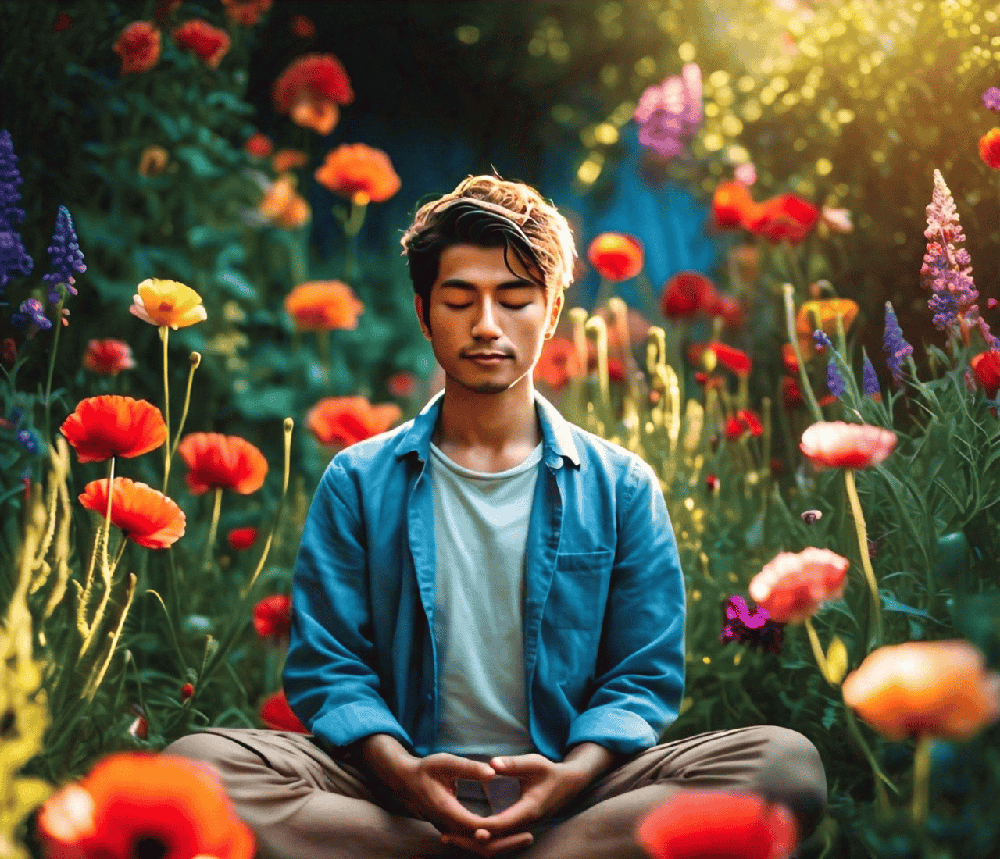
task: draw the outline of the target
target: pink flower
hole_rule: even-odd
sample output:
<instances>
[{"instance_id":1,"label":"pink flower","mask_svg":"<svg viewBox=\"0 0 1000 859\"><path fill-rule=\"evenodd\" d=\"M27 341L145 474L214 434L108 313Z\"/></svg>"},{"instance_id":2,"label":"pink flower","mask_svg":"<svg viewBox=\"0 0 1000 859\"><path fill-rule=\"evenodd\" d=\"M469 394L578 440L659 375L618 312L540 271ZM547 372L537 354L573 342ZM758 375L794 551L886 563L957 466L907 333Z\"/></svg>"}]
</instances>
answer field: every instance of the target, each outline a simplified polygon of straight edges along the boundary
<instances>
[{"instance_id":1,"label":"pink flower","mask_svg":"<svg viewBox=\"0 0 1000 859\"><path fill-rule=\"evenodd\" d=\"M829 550L810 547L798 553L785 552L778 555L762 568L749 585L750 596L777 622L798 623L814 615L824 601L841 598L846 582L846 575L849 564L847 559Z\"/></svg>"},{"instance_id":2,"label":"pink flower","mask_svg":"<svg viewBox=\"0 0 1000 859\"><path fill-rule=\"evenodd\" d=\"M815 468L865 468L882 463L895 448L897 441L896 435L891 431L877 426L850 424L843 422L816 422L802 433L800 448Z\"/></svg>"}]
</instances>

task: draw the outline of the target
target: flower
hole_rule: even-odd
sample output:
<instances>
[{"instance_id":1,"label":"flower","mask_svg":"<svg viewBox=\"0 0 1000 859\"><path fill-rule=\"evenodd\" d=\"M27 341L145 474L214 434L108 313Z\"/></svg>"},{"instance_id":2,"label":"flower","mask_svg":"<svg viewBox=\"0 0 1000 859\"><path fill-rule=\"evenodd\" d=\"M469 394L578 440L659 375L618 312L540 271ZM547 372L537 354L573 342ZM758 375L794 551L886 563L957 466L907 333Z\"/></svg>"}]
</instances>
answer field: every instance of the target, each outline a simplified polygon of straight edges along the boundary
<instances>
[{"instance_id":1,"label":"flower","mask_svg":"<svg viewBox=\"0 0 1000 859\"><path fill-rule=\"evenodd\" d=\"M145 148L140 157L140 161L138 169L139 173L144 176L155 176L159 175L165 171L169 163L169 154L166 149L158 145L150 145Z\"/></svg>"},{"instance_id":2,"label":"flower","mask_svg":"<svg viewBox=\"0 0 1000 859\"><path fill-rule=\"evenodd\" d=\"M279 114L289 114L295 123L323 134L329 134L339 119L339 105L349 105L353 100L354 96L348 76L343 66L333 54L310 54L298 58L285 69L275 82L272 92L275 107Z\"/></svg>"},{"instance_id":3,"label":"flower","mask_svg":"<svg viewBox=\"0 0 1000 859\"><path fill-rule=\"evenodd\" d=\"M702 274L691 271L682 271L673 275L664 286L660 301L661 312L669 319L688 319L706 311L711 304L716 292L713 282Z\"/></svg>"},{"instance_id":4,"label":"flower","mask_svg":"<svg viewBox=\"0 0 1000 859\"><path fill-rule=\"evenodd\" d=\"M416 388L417 379L414 374L406 371L402 371L392 374L387 381L387 390L392 396L405 399L413 395Z\"/></svg>"},{"instance_id":5,"label":"flower","mask_svg":"<svg viewBox=\"0 0 1000 859\"><path fill-rule=\"evenodd\" d=\"M899 383L902 379L902 362L913 355L913 347L904 338L891 302L886 301L885 309L884 348L888 355L887 362L895 382Z\"/></svg>"},{"instance_id":6,"label":"flower","mask_svg":"<svg viewBox=\"0 0 1000 859\"><path fill-rule=\"evenodd\" d=\"M737 412L737 414L728 421L725 428L725 434L727 439L732 440L738 439L747 433L754 437L759 437L763 432L763 428L758 417L751 410L745 409Z\"/></svg>"},{"instance_id":7,"label":"flower","mask_svg":"<svg viewBox=\"0 0 1000 859\"><path fill-rule=\"evenodd\" d=\"M694 62L683 65L682 74L668 77L661 83L647 88L640 97L634 116L639 126L638 138L641 145L666 159L672 159L682 152L684 138L688 139L696 133L702 122L702 83L700 67Z\"/></svg>"},{"instance_id":8,"label":"flower","mask_svg":"<svg viewBox=\"0 0 1000 859\"><path fill-rule=\"evenodd\" d=\"M308 162L308 156L304 153L298 150L290 149L280 149L273 154L272 161L272 165L276 173L281 174L293 169L303 166Z\"/></svg>"},{"instance_id":9,"label":"flower","mask_svg":"<svg viewBox=\"0 0 1000 859\"><path fill-rule=\"evenodd\" d=\"M967 741L983 727L1000 718L1000 674L987 671L982 652L967 641L956 639L930 642L909 642L881 647L868 655L857 669L844 679L842 689L845 702L866 722L890 740L901 740L916 734L956 741Z\"/></svg>"},{"instance_id":10,"label":"flower","mask_svg":"<svg viewBox=\"0 0 1000 859\"><path fill-rule=\"evenodd\" d=\"M253 859L254 835L238 818L215 771L204 764L172 756L136 752L112 754L99 761L85 778L56 792L43 805L36 821L46 857L73 857L77 859L120 859L142 855L172 857L212 856L216 859Z\"/></svg>"},{"instance_id":11,"label":"flower","mask_svg":"<svg viewBox=\"0 0 1000 859\"><path fill-rule=\"evenodd\" d=\"M588 259L602 277L613 282L620 282L633 277L641 271L644 263L644 255L642 245L634 237L620 233L606 232L600 234L593 239L588 248Z\"/></svg>"},{"instance_id":12,"label":"flower","mask_svg":"<svg viewBox=\"0 0 1000 859\"><path fill-rule=\"evenodd\" d=\"M983 94L983 104L989 109L995 111L1000 111L1000 88L996 87L989 87Z\"/></svg>"},{"instance_id":13,"label":"flower","mask_svg":"<svg viewBox=\"0 0 1000 859\"><path fill-rule=\"evenodd\" d=\"M185 515L174 501L146 484L134 482L124 477L115 477L113 486L110 522L121 530L125 537L143 547L156 549L169 547L184 535L186 519ZM108 478L89 482L78 498L86 509L105 515L108 503Z\"/></svg>"},{"instance_id":14,"label":"flower","mask_svg":"<svg viewBox=\"0 0 1000 859\"><path fill-rule=\"evenodd\" d=\"M175 330L195 324L206 319L207 315L199 294L182 283L170 280L148 279L139 284L130 311L134 315L146 322L158 326L168 326Z\"/></svg>"},{"instance_id":15,"label":"flower","mask_svg":"<svg viewBox=\"0 0 1000 859\"><path fill-rule=\"evenodd\" d=\"M216 433L193 433L185 436L176 448L189 470L185 479L192 494L199 495L211 489L229 489L244 495L253 493L262 486L268 470L268 464L262 452L253 444L237 436L226 436Z\"/></svg>"},{"instance_id":16,"label":"flower","mask_svg":"<svg viewBox=\"0 0 1000 859\"><path fill-rule=\"evenodd\" d=\"M1000 127L994 127L988 131L980 138L979 145L979 154L982 161L989 167L993 169L1000 169Z\"/></svg>"},{"instance_id":17,"label":"flower","mask_svg":"<svg viewBox=\"0 0 1000 859\"><path fill-rule=\"evenodd\" d=\"M22 301L18 311L11 315L11 323L17 328L32 328L33 332L39 330L48 330L52 328L52 322L46 315L42 304L38 299L30 298Z\"/></svg>"},{"instance_id":18,"label":"flower","mask_svg":"<svg viewBox=\"0 0 1000 859\"><path fill-rule=\"evenodd\" d=\"M160 447L167 439L166 426L160 410L147 401L113 395L102 395L81 400L61 426L61 431L76 451L80 462L100 462L114 456L135 457Z\"/></svg>"},{"instance_id":19,"label":"flower","mask_svg":"<svg viewBox=\"0 0 1000 859\"><path fill-rule=\"evenodd\" d=\"M722 366L739 375L749 375L752 368L752 360L748 354L736 348L720 342L695 344L689 348L688 355L690 362L696 366L700 365L706 351L710 350L714 353L717 364Z\"/></svg>"},{"instance_id":20,"label":"flower","mask_svg":"<svg viewBox=\"0 0 1000 859\"><path fill-rule=\"evenodd\" d=\"M844 234L852 232L853 228L850 211L845 208L835 208L824 206L820 212L820 223L833 232Z\"/></svg>"},{"instance_id":21,"label":"flower","mask_svg":"<svg viewBox=\"0 0 1000 859\"><path fill-rule=\"evenodd\" d=\"M574 345L570 340L562 337L553 337L544 343L539 359L534 368L534 379L543 381L554 389L559 390L572 378L579 377L587 371L582 367Z\"/></svg>"},{"instance_id":22,"label":"flower","mask_svg":"<svg viewBox=\"0 0 1000 859\"><path fill-rule=\"evenodd\" d=\"M311 210L305 200L295 190L296 180L292 174L282 174L267 188L265 195L259 206L259 212L267 220L282 228L291 229L304 225L311 218Z\"/></svg>"},{"instance_id":23,"label":"flower","mask_svg":"<svg viewBox=\"0 0 1000 859\"><path fill-rule=\"evenodd\" d=\"M161 50L161 35L159 30L152 22L137 21L124 28L113 45L113 51L122 57L121 75L148 71L156 65L159 59Z\"/></svg>"},{"instance_id":24,"label":"flower","mask_svg":"<svg viewBox=\"0 0 1000 859\"><path fill-rule=\"evenodd\" d=\"M795 350L791 343L786 343L782 345L782 361L787 373L794 374L798 373L799 368L798 359L795 353Z\"/></svg>"},{"instance_id":25,"label":"flower","mask_svg":"<svg viewBox=\"0 0 1000 859\"><path fill-rule=\"evenodd\" d=\"M877 401L881 401L881 392L879 380L874 367L865 350L863 350L863 392Z\"/></svg>"},{"instance_id":26,"label":"flower","mask_svg":"<svg viewBox=\"0 0 1000 859\"><path fill-rule=\"evenodd\" d=\"M401 188L401 183L387 155L384 151L360 143L341 145L327 153L323 164L314 172L315 180L334 193L347 197L356 205L366 205L370 202L383 202L393 196Z\"/></svg>"},{"instance_id":27,"label":"flower","mask_svg":"<svg viewBox=\"0 0 1000 859\"><path fill-rule=\"evenodd\" d=\"M818 328L829 337L837 336L837 318L842 315L845 334L849 330L860 309L857 303L849 299L834 298L805 301L796 314L796 332L801 352L804 357L815 355L812 343L813 333Z\"/></svg>"},{"instance_id":28,"label":"flower","mask_svg":"<svg viewBox=\"0 0 1000 859\"><path fill-rule=\"evenodd\" d=\"M222 0L227 17L235 23L244 26L253 26L258 23L261 15L271 7L273 0Z\"/></svg>"},{"instance_id":29,"label":"flower","mask_svg":"<svg viewBox=\"0 0 1000 859\"><path fill-rule=\"evenodd\" d=\"M991 350L977 354L971 359L970 365L979 383L985 390L988 399L995 400L1000 390L1000 350Z\"/></svg>"},{"instance_id":30,"label":"flower","mask_svg":"<svg viewBox=\"0 0 1000 859\"><path fill-rule=\"evenodd\" d=\"M262 638L276 640L288 635L291 627L291 600L288 595L278 594L262 598L254 607L252 620L255 631Z\"/></svg>"},{"instance_id":31,"label":"flower","mask_svg":"<svg viewBox=\"0 0 1000 859\"><path fill-rule=\"evenodd\" d=\"M57 33L63 32L73 26L74 22L74 18L65 12L59 12L54 21L52 27L52 32Z\"/></svg>"},{"instance_id":32,"label":"flower","mask_svg":"<svg viewBox=\"0 0 1000 859\"><path fill-rule=\"evenodd\" d=\"M298 331L315 331L337 329L352 330L357 327L359 317L365 306L358 300L352 289L340 280L306 282L295 287L285 300L284 305L286 311L292 318Z\"/></svg>"},{"instance_id":33,"label":"flower","mask_svg":"<svg viewBox=\"0 0 1000 859\"><path fill-rule=\"evenodd\" d=\"M179 47L192 51L203 61L208 68L216 69L230 48L230 39L227 32L213 26L203 19L197 18L183 22L172 31L172 36Z\"/></svg>"},{"instance_id":34,"label":"flower","mask_svg":"<svg viewBox=\"0 0 1000 859\"><path fill-rule=\"evenodd\" d=\"M19 188L23 181L17 166L18 159L14 151L12 138L8 130L0 130L0 217L9 224L22 223L25 214L24 210L17 205L21 197Z\"/></svg>"},{"instance_id":35,"label":"flower","mask_svg":"<svg viewBox=\"0 0 1000 859\"><path fill-rule=\"evenodd\" d=\"M308 729L304 726L291 709L284 691L280 690L265 700L260 709L259 714L260 720L271 729L301 733L309 733Z\"/></svg>"},{"instance_id":36,"label":"flower","mask_svg":"<svg viewBox=\"0 0 1000 859\"><path fill-rule=\"evenodd\" d=\"M802 392L797 378L793 376L784 376L781 381L782 400L786 407L792 408L802 404L803 400Z\"/></svg>"},{"instance_id":37,"label":"flower","mask_svg":"<svg viewBox=\"0 0 1000 859\"><path fill-rule=\"evenodd\" d=\"M244 145L245 152L253 158L258 159L266 158L272 154L273 146L271 139L266 135L262 133L255 133L248 139Z\"/></svg>"},{"instance_id":38,"label":"flower","mask_svg":"<svg viewBox=\"0 0 1000 859\"><path fill-rule=\"evenodd\" d=\"M256 528L248 526L231 529L227 535L227 542L231 549L238 551L244 550L251 547L257 539L258 533Z\"/></svg>"},{"instance_id":39,"label":"flower","mask_svg":"<svg viewBox=\"0 0 1000 859\"><path fill-rule=\"evenodd\" d=\"M752 199L748 186L741 181L727 181L719 184L713 194L712 207L712 216L714 225L718 229L734 229L744 225L756 214L758 207Z\"/></svg>"},{"instance_id":40,"label":"flower","mask_svg":"<svg viewBox=\"0 0 1000 859\"><path fill-rule=\"evenodd\" d=\"M801 243L816 224L819 218L819 211L815 206L792 194L783 194L761 203L744 224L749 231L773 243L784 241L794 244Z\"/></svg>"},{"instance_id":41,"label":"flower","mask_svg":"<svg viewBox=\"0 0 1000 859\"><path fill-rule=\"evenodd\" d=\"M735 641L753 648L759 648L776 655L780 653L784 639L784 624L774 621L766 610L757 606L752 613L741 595L736 594L729 597L726 602L725 613L725 623L719 638L722 643Z\"/></svg>"},{"instance_id":42,"label":"flower","mask_svg":"<svg viewBox=\"0 0 1000 859\"><path fill-rule=\"evenodd\" d=\"M90 371L105 375L115 376L123 370L131 369L136 366L131 347L123 341L111 338L105 339L91 339L88 343L83 360L83 366Z\"/></svg>"},{"instance_id":43,"label":"flower","mask_svg":"<svg viewBox=\"0 0 1000 859\"><path fill-rule=\"evenodd\" d=\"M301 14L297 14L292 17L290 21L290 29L293 35L299 38L306 39L310 39L314 37L316 33L316 27L312 20L308 17Z\"/></svg>"},{"instance_id":44,"label":"flower","mask_svg":"<svg viewBox=\"0 0 1000 859\"><path fill-rule=\"evenodd\" d=\"M637 831L638 844L654 859L789 859L797 840L797 826L791 811L781 804L773 804L753 793L703 790L686 790L678 793L643 819Z\"/></svg>"},{"instance_id":45,"label":"flower","mask_svg":"<svg viewBox=\"0 0 1000 859\"><path fill-rule=\"evenodd\" d=\"M9 366L14 364L17 359L17 343L12 337L5 337L0 343L0 361Z\"/></svg>"},{"instance_id":46,"label":"flower","mask_svg":"<svg viewBox=\"0 0 1000 859\"><path fill-rule=\"evenodd\" d=\"M831 350L831 354L828 360L826 369L827 375L827 386L832 396L839 400L845 395L846 384L838 366L837 361Z\"/></svg>"},{"instance_id":47,"label":"flower","mask_svg":"<svg viewBox=\"0 0 1000 859\"><path fill-rule=\"evenodd\" d=\"M73 296L78 292L73 286L75 279L73 274L86 272L84 257L80 249L71 215L65 206L59 206L51 245L47 249L50 260L51 271L43 276L42 280L49 284L48 300L55 305L61 298L56 288L63 284Z\"/></svg>"},{"instance_id":48,"label":"flower","mask_svg":"<svg viewBox=\"0 0 1000 859\"><path fill-rule=\"evenodd\" d=\"M827 549L809 547L798 553L782 552L764 566L751 582L748 589L751 597L777 622L798 623L814 615L824 601L841 598L845 587L849 560Z\"/></svg>"},{"instance_id":49,"label":"flower","mask_svg":"<svg viewBox=\"0 0 1000 859\"><path fill-rule=\"evenodd\" d=\"M180 691L180 697L182 701L186 701L193 697L195 690L194 684L187 682L182 687Z\"/></svg>"},{"instance_id":50,"label":"flower","mask_svg":"<svg viewBox=\"0 0 1000 859\"><path fill-rule=\"evenodd\" d=\"M127 732L134 738L138 740L148 740L149 730L148 722L145 716L140 715L133 721Z\"/></svg>"},{"instance_id":51,"label":"flower","mask_svg":"<svg viewBox=\"0 0 1000 859\"><path fill-rule=\"evenodd\" d=\"M801 436L800 448L815 468L866 468L883 462L894 449L898 440L894 432L877 426L839 422L817 422L808 427Z\"/></svg>"},{"instance_id":52,"label":"flower","mask_svg":"<svg viewBox=\"0 0 1000 859\"><path fill-rule=\"evenodd\" d=\"M403 415L401 409L395 404L372 405L365 397L327 397L317 402L307 415L307 425L321 444L333 444L345 447L384 432Z\"/></svg>"}]
</instances>

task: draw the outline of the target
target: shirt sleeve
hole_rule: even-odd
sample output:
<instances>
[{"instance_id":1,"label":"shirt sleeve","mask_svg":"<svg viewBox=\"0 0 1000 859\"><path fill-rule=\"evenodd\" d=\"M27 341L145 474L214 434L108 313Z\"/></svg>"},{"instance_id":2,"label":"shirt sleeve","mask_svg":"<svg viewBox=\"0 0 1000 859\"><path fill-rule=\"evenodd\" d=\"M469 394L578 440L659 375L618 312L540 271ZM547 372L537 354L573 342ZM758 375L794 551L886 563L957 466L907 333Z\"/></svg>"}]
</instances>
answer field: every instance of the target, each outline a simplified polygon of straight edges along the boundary
<instances>
[{"instance_id":1,"label":"shirt sleeve","mask_svg":"<svg viewBox=\"0 0 1000 859\"><path fill-rule=\"evenodd\" d=\"M658 479L648 464L634 456L629 467L617 516L617 545L601 640L595 689L586 708L571 724L567 747L586 741L597 743L616 753L632 754L656 744L668 726L677 718L684 688L685 664L685 589L677 545Z\"/></svg>"},{"instance_id":2,"label":"shirt sleeve","mask_svg":"<svg viewBox=\"0 0 1000 859\"><path fill-rule=\"evenodd\" d=\"M322 743L335 747L347 746L373 733L391 734L409 749L412 742L379 693L380 680L373 666L374 646L371 637L368 560L358 489L336 457L327 469L316 492L306 520L293 578L290 644L283 672L283 684L291 709Z\"/></svg>"}]
</instances>

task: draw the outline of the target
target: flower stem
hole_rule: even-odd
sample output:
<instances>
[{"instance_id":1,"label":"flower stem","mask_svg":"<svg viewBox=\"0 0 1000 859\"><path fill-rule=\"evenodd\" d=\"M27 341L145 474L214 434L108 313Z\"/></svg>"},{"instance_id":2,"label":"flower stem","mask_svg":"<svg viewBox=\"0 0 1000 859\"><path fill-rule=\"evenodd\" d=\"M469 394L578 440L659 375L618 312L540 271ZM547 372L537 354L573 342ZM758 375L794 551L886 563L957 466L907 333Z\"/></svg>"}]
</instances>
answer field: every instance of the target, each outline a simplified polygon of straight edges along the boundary
<instances>
[{"instance_id":1,"label":"flower stem","mask_svg":"<svg viewBox=\"0 0 1000 859\"><path fill-rule=\"evenodd\" d=\"M844 469L845 482L858 537L862 565L870 590L872 602L872 616L874 617L875 633L874 647L881 647L884 640L883 627L879 593L871 562L867 539L867 530L857 491L853 469ZM869 637L866 646L871 647L871 637L869 629Z\"/></svg>"},{"instance_id":2,"label":"flower stem","mask_svg":"<svg viewBox=\"0 0 1000 859\"><path fill-rule=\"evenodd\" d=\"M786 325L790 342L797 360L802 391L814 420L818 422L823 421L823 414L813 392L799 346L795 323L794 289L791 284L785 283L784 288L784 301Z\"/></svg>"},{"instance_id":3,"label":"flower stem","mask_svg":"<svg viewBox=\"0 0 1000 859\"><path fill-rule=\"evenodd\" d=\"M804 623L815 658L823 676L831 684L836 685L830 677L826 659L816 631L811 621L811 618L805 618Z\"/></svg>"},{"instance_id":4,"label":"flower stem","mask_svg":"<svg viewBox=\"0 0 1000 859\"><path fill-rule=\"evenodd\" d=\"M61 296L56 308L54 325L55 329L49 360L44 402L45 406L45 438L46 444L51 445L51 394L55 363L60 333L62 326L62 310L66 294L60 289Z\"/></svg>"},{"instance_id":5,"label":"flower stem","mask_svg":"<svg viewBox=\"0 0 1000 859\"><path fill-rule=\"evenodd\" d=\"M205 570L209 569L219 521L220 519L223 490L221 487L216 487L215 492L213 511L209 532L206 544L203 566Z\"/></svg>"},{"instance_id":6,"label":"flower stem","mask_svg":"<svg viewBox=\"0 0 1000 859\"><path fill-rule=\"evenodd\" d=\"M917 737L914 759L912 807L912 819L915 824L921 825L927 816L929 800L928 790L929 784L932 739L927 735L921 735Z\"/></svg>"},{"instance_id":7,"label":"flower stem","mask_svg":"<svg viewBox=\"0 0 1000 859\"><path fill-rule=\"evenodd\" d=\"M169 326L162 325L158 328L163 347L163 371L164 393L164 418L166 430L167 443L165 447L165 461L163 485L163 493L166 494L169 477L172 451L170 439L169 379L168 374L168 352Z\"/></svg>"},{"instance_id":8,"label":"flower stem","mask_svg":"<svg viewBox=\"0 0 1000 859\"><path fill-rule=\"evenodd\" d=\"M883 773L877 762L873 753L864 738L858 726L852 709L845 702L844 709L847 725L851 735L868 761L873 773L878 809L881 816L889 812L889 800L884 786L888 786L897 796L899 791L889 778Z\"/></svg>"},{"instance_id":9,"label":"flower stem","mask_svg":"<svg viewBox=\"0 0 1000 859\"><path fill-rule=\"evenodd\" d=\"M284 439L283 485L274 521L274 525L269 533L257 566L249 582L241 594L241 598L245 598L253 588L264 566L271 547L275 532L280 522L287 492L290 472L291 437L294 424L292 418L286 417L283 424Z\"/></svg>"},{"instance_id":10,"label":"flower stem","mask_svg":"<svg viewBox=\"0 0 1000 859\"><path fill-rule=\"evenodd\" d=\"M186 420L188 414L194 374L201 361L201 354L196 351L191 353L191 364L188 378L185 398L182 413L175 438L172 446L169 445L169 431L168 434L168 447L170 447L170 458L175 454L181 438Z\"/></svg>"}]
</instances>

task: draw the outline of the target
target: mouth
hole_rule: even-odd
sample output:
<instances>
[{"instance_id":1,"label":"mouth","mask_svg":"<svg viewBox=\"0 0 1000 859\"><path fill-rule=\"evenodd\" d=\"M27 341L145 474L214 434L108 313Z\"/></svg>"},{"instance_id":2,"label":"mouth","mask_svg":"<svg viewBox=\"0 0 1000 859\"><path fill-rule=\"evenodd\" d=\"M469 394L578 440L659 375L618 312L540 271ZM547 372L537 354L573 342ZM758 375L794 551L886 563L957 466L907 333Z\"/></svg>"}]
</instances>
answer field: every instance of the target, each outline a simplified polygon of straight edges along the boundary
<instances>
[{"instance_id":1,"label":"mouth","mask_svg":"<svg viewBox=\"0 0 1000 859\"><path fill-rule=\"evenodd\" d=\"M473 353L463 356L467 359L481 363L495 363L513 357L507 354L496 352Z\"/></svg>"}]
</instances>

